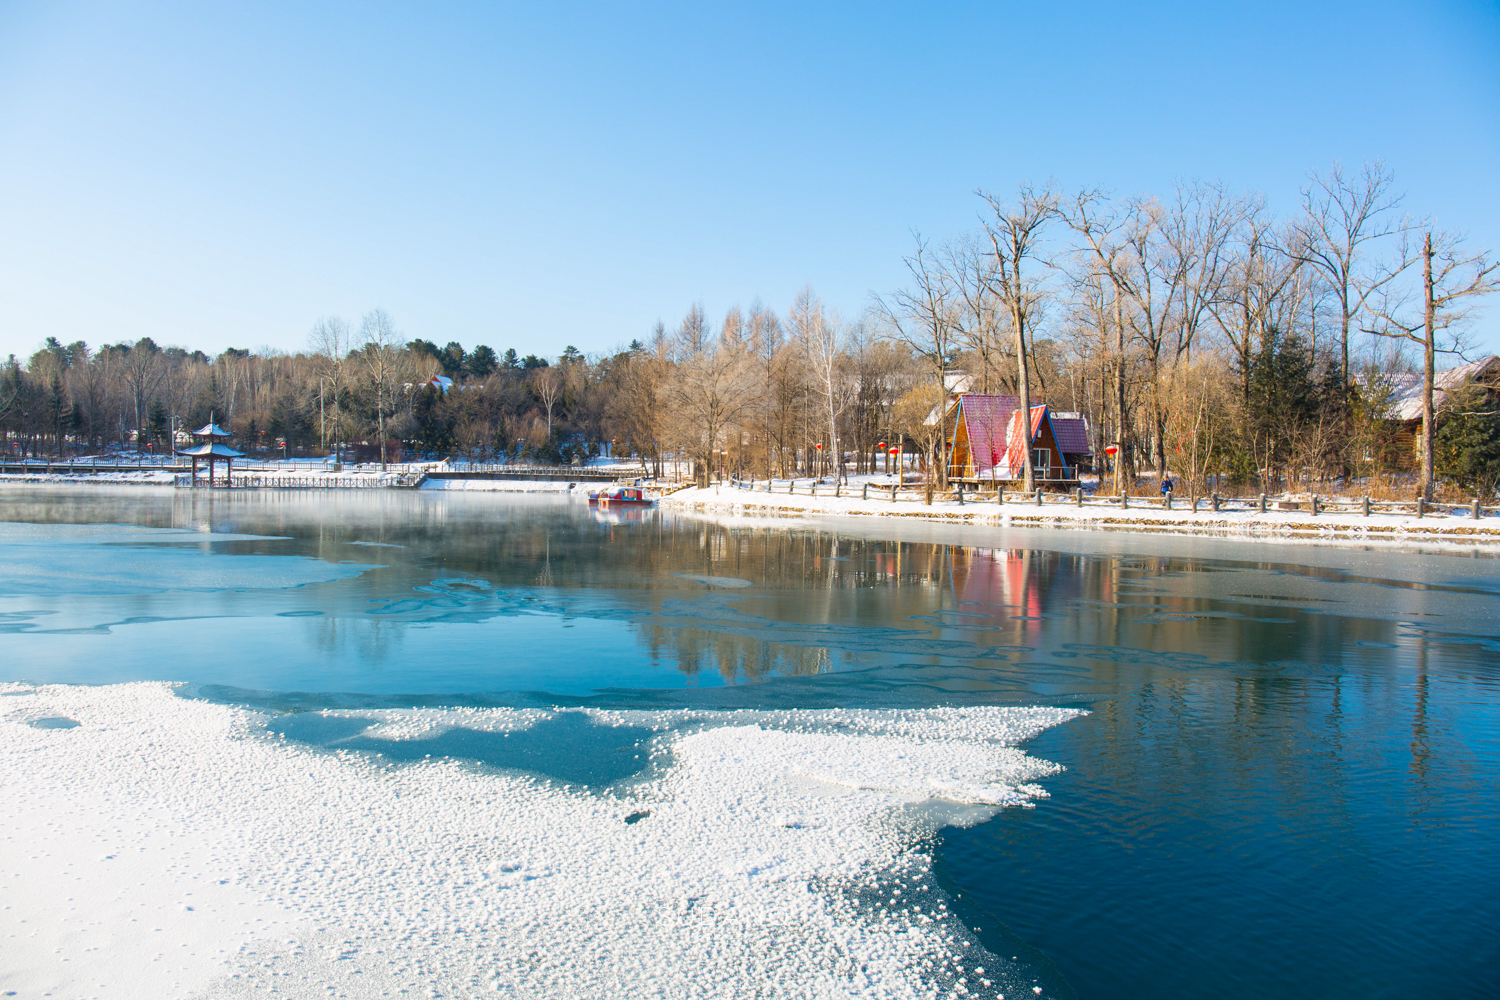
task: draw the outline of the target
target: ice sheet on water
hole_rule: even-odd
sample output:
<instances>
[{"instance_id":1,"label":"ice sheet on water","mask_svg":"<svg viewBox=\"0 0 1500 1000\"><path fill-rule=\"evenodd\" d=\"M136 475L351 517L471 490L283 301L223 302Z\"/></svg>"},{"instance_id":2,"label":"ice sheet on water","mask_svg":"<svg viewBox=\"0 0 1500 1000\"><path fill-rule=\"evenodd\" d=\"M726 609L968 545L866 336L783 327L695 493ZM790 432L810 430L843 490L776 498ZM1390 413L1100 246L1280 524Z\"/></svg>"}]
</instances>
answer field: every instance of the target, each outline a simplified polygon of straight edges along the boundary
<instances>
[{"instance_id":1,"label":"ice sheet on water","mask_svg":"<svg viewBox=\"0 0 1500 1000\"><path fill-rule=\"evenodd\" d=\"M295 555L231 554L214 551L210 545L224 542L265 541L263 536L206 533L192 530L103 524L29 524L0 522L0 547L4 547L5 559L0 561L0 596L95 595L149 594L170 591L214 591L230 589L281 589L354 577L370 567L354 564L338 564Z\"/></svg>"},{"instance_id":2,"label":"ice sheet on water","mask_svg":"<svg viewBox=\"0 0 1500 1000\"><path fill-rule=\"evenodd\" d=\"M404 991L457 996L885 996L994 995L1009 988L1003 961L984 952L932 887L930 859L919 847L936 822L1045 794L1033 782L1057 769L1016 749L1015 743L1078 713L1059 709L701 711L373 710L325 713L358 724L388 748L448 728L498 735L536 731L566 716L650 734L654 765L644 777L603 791L435 758L397 764L374 753L318 750L275 735L277 716L175 696L166 684L104 687L42 687L30 697L0 701L0 768L7 776L0 882L8 919L26 919L35 938L24 967L7 971L24 989L130 997L253 995L269 986L309 995L377 996ZM66 732L36 730L26 720L63 714L82 725Z\"/></svg>"}]
</instances>

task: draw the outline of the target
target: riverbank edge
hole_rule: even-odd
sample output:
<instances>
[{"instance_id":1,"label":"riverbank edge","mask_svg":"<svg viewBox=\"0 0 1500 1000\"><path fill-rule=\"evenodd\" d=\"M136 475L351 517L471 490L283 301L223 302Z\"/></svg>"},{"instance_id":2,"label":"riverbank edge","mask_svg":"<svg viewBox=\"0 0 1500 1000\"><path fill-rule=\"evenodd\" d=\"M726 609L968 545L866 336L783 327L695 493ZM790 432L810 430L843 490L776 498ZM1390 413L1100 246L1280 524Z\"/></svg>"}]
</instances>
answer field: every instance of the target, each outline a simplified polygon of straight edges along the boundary
<instances>
[{"instance_id":1,"label":"riverbank edge","mask_svg":"<svg viewBox=\"0 0 1500 1000\"><path fill-rule=\"evenodd\" d=\"M1385 522L1349 523L1348 515L1329 515L1321 519L1274 514L1237 517L1184 511L1174 517L1157 510L1134 516L1107 515L1084 508L1055 508L1044 513L1017 509L965 509L951 502L937 502L933 506L905 504L908 509L884 510L879 502L829 497L816 506L797 503L790 495L785 503L736 490L690 488L662 498L660 506L705 512L805 518L854 516L902 518L947 523L1049 528L1073 527L1169 534L1193 534L1264 539L1306 538L1364 540L1461 541L1500 545L1500 519L1493 525L1451 523L1454 518L1429 515L1424 518L1392 517Z\"/></svg>"}]
</instances>

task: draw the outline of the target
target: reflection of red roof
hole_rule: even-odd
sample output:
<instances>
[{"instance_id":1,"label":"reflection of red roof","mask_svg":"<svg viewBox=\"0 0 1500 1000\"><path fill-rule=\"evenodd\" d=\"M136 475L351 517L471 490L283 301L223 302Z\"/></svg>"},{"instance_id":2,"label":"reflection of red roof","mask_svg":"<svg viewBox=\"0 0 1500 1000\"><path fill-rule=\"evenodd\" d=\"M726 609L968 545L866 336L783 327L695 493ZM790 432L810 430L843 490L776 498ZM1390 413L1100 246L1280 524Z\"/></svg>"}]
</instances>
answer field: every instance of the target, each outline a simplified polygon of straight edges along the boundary
<instances>
[{"instance_id":1,"label":"reflection of red roof","mask_svg":"<svg viewBox=\"0 0 1500 1000\"><path fill-rule=\"evenodd\" d=\"M1091 454L1091 448L1089 444L1086 419L1079 417L1064 417L1053 414L1051 418L1052 427L1060 451L1065 454Z\"/></svg>"}]
</instances>

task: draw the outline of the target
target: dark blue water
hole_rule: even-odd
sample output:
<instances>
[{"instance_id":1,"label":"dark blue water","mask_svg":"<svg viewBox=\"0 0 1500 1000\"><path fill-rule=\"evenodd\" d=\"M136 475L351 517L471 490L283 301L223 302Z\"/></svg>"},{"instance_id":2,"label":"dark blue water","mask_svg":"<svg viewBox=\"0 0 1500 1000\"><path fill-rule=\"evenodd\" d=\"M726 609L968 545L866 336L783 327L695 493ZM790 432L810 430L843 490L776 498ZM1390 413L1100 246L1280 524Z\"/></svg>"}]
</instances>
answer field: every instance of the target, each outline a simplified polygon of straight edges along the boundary
<instances>
[{"instance_id":1,"label":"dark blue water","mask_svg":"<svg viewBox=\"0 0 1500 1000\"><path fill-rule=\"evenodd\" d=\"M283 710L337 706L550 705L756 707L916 707L964 703L1087 706L1092 714L1043 733L1026 749L1069 769L1045 782L1052 798L940 838L938 864L992 950L1053 967L1079 997L1489 997L1500 992L1500 562L1474 550L1415 551L1080 531L830 521L817 528L786 522L724 524L654 512L604 519L564 502L473 496L30 492L0 494L0 680L90 683L149 678L190 682L189 694ZM460 757L595 784L634 774L639 733L583 725L578 717L516 736L453 730L396 752ZM362 726L318 716L284 716L287 739L359 750Z\"/></svg>"}]
</instances>

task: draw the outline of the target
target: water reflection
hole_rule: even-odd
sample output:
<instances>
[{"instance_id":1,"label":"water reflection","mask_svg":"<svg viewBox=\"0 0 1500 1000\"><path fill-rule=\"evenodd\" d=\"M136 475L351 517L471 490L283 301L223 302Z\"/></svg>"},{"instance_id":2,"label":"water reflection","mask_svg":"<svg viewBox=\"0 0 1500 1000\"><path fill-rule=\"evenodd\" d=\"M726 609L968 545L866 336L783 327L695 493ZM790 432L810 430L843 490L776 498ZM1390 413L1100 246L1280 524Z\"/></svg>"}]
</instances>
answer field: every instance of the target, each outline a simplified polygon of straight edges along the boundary
<instances>
[{"instance_id":1,"label":"water reflection","mask_svg":"<svg viewBox=\"0 0 1500 1000\"><path fill-rule=\"evenodd\" d=\"M0 599L5 677L87 682L140 678L195 681L210 696L274 708L585 704L627 707L919 707L976 703L1086 705L1092 714L1045 733L1028 749L1069 769L1047 783L1053 798L972 829L947 831L939 859L965 896L1053 957L1081 996L1490 996L1500 978L1500 856L1492 849L1500 799L1500 695L1496 560L1469 553L1314 547L1094 532L843 521L836 528L626 512L605 517L566 502L477 496L137 493L29 490L0 492L0 520L122 524L194 530L195 580L220 579L221 588L183 594L157 580L108 594L56 589ZM524 757L525 744L459 737L407 750L535 770L605 765L603 744L594 762ZM388 751L351 724L348 732L288 732L294 739ZM89 542L100 574L152 547L137 539L134 549Z\"/></svg>"}]
</instances>

